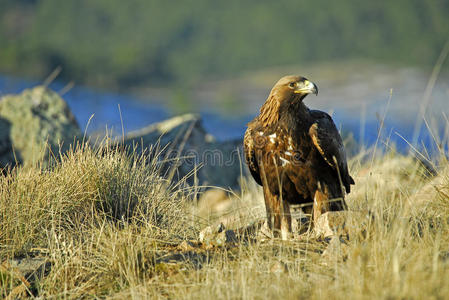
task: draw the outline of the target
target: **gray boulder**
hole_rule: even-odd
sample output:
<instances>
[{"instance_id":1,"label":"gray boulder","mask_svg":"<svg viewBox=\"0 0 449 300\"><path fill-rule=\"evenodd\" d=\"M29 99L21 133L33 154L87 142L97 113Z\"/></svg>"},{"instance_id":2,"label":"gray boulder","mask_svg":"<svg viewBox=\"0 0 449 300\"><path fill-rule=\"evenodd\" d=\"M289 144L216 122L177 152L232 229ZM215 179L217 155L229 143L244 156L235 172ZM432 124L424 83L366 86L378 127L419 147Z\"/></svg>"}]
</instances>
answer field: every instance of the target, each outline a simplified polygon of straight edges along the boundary
<instances>
[{"instance_id":1,"label":"gray boulder","mask_svg":"<svg viewBox=\"0 0 449 300\"><path fill-rule=\"evenodd\" d=\"M0 117L0 169L7 167L11 167L15 165L15 161L13 149L12 142L10 138L11 130L11 123L7 120Z\"/></svg>"},{"instance_id":2,"label":"gray boulder","mask_svg":"<svg viewBox=\"0 0 449 300\"><path fill-rule=\"evenodd\" d=\"M152 154L157 157L162 165L163 176L178 181L185 178L189 184L196 184L204 187L215 186L235 189L239 188L241 173L241 164L245 165L242 159L242 147L241 140L221 141L216 141L214 137L206 132L203 127L199 116L191 114L181 115L159 123L154 124L140 130L129 133L125 138L124 145L139 152L143 149L151 149Z\"/></svg>"},{"instance_id":3,"label":"gray boulder","mask_svg":"<svg viewBox=\"0 0 449 300\"><path fill-rule=\"evenodd\" d=\"M58 157L60 152L66 151L77 137L83 136L78 125L64 100L55 92L43 86L39 86L32 89L28 89L17 95L7 95L0 99L0 168L7 166L14 166L16 162L26 165L42 161L45 166L52 155Z\"/></svg>"}]
</instances>

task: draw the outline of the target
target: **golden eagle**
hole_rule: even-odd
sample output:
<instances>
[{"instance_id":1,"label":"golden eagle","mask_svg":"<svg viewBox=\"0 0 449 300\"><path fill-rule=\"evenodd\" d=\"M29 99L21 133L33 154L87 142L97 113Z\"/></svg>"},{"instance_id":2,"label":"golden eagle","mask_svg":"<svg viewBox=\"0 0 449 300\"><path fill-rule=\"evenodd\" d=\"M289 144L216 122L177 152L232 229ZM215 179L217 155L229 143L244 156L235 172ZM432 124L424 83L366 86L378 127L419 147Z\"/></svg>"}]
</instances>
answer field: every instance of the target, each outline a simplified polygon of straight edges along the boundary
<instances>
[{"instance_id":1,"label":"golden eagle","mask_svg":"<svg viewBox=\"0 0 449 300\"><path fill-rule=\"evenodd\" d=\"M244 138L244 149L246 162L252 175L258 184L263 186L268 225L276 238L280 235L283 239L287 239L291 234L291 225L290 204L311 204L303 208L308 214L313 212L312 219L316 220L322 212L346 209L343 187L348 194L354 181L349 174L344 146L338 131L331 117L326 113L321 111L308 109L303 100L309 94L318 94L318 89L315 84L300 76L284 76L273 87L266 101L260 109L260 114L249 123Z\"/></svg>"}]
</instances>

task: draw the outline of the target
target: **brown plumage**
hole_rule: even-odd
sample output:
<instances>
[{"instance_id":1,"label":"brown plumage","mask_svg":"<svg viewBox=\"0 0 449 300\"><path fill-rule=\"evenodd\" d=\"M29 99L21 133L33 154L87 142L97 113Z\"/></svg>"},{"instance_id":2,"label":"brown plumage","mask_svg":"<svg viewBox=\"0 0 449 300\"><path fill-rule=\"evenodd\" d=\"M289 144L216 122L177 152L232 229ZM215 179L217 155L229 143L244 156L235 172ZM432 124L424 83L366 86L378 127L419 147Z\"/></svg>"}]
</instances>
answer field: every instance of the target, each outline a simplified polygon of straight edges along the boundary
<instances>
[{"instance_id":1,"label":"brown plumage","mask_svg":"<svg viewBox=\"0 0 449 300\"><path fill-rule=\"evenodd\" d=\"M318 90L315 84L300 76L285 76L278 81L272 89L268 98L261 108L259 115L249 123L244 138L244 150L247 164L252 175L258 184L262 185L264 194L268 224L274 235L286 239L291 232L290 204L311 204L305 207L307 212L313 212L313 220L317 219L321 213L331 210L342 210L346 208L344 193L350 193L350 185L355 183L349 174L345 152L341 138L335 125L330 116L324 112L316 110L309 110L302 100L310 93L317 94Z\"/></svg>"}]
</instances>

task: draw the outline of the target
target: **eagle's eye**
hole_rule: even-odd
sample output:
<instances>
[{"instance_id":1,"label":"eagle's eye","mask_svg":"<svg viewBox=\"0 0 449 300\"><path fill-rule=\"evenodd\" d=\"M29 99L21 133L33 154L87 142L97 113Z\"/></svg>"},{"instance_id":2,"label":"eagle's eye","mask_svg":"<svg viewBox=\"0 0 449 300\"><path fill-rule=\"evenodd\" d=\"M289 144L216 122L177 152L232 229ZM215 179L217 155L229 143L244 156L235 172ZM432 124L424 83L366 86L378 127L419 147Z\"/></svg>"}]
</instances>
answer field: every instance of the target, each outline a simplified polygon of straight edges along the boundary
<instances>
[{"instance_id":1,"label":"eagle's eye","mask_svg":"<svg viewBox=\"0 0 449 300\"><path fill-rule=\"evenodd\" d=\"M295 86L295 82L291 82L290 84L289 82L289 87L292 88L296 87Z\"/></svg>"}]
</instances>

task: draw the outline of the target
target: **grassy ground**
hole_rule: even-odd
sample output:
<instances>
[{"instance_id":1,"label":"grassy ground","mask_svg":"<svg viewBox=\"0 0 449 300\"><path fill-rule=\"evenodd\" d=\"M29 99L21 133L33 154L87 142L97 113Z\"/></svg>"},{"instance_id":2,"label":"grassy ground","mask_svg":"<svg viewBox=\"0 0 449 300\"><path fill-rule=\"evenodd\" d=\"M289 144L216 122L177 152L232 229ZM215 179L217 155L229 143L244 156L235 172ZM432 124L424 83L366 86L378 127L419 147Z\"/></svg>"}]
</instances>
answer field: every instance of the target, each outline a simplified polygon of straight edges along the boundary
<instances>
[{"instance_id":1,"label":"grassy ground","mask_svg":"<svg viewBox=\"0 0 449 300\"><path fill-rule=\"evenodd\" d=\"M119 152L82 146L72 151L58 162L51 171L42 170L39 166L19 168L0 180L0 296L32 294L46 299L57 298L182 298L203 299L330 298L334 299L377 298L395 299L448 298L449 291L449 171L442 162L433 178L420 163L411 158L392 153L382 155L373 160L362 154L351 160L351 170L357 183L347 200L351 210L363 214L369 210L372 217L360 222L358 228L353 228L348 242L334 245L318 239L311 233L304 234L301 238L285 242L275 240L239 243L222 247L207 247L196 242L187 243L182 241L196 240L200 229L215 220L206 215L198 216L198 209L189 199L196 197L196 190L181 183L173 185L161 178L156 160L150 162ZM228 226L238 226L265 217L261 190L249 181L243 192L232 199L226 211L218 213L217 218L232 218ZM21 257L45 257L51 266L27 287L10 264L11 259Z\"/></svg>"}]
</instances>

